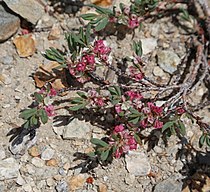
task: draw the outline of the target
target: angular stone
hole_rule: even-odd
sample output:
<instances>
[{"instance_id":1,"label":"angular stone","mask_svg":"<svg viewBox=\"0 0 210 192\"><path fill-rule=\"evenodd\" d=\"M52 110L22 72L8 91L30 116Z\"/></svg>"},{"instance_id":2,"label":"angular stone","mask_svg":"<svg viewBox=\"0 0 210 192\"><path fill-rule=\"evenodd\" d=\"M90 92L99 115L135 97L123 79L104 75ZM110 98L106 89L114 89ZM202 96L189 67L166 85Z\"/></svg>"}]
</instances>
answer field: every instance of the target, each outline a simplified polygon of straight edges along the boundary
<instances>
[{"instance_id":1,"label":"angular stone","mask_svg":"<svg viewBox=\"0 0 210 192\"><path fill-rule=\"evenodd\" d=\"M63 181L59 181L61 182L58 182L57 186L55 188L57 192L68 192L69 191L67 182Z\"/></svg>"},{"instance_id":2,"label":"angular stone","mask_svg":"<svg viewBox=\"0 0 210 192\"><path fill-rule=\"evenodd\" d=\"M89 139L90 137L90 133L92 126L89 122L87 122L81 121L77 119L73 119L67 126L65 126L63 134L63 138L66 139Z\"/></svg>"},{"instance_id":3,"label":"angular stone","mask_svg":"<svg viewBox=\"0 0 210 192\"><path fill-rule=\"evenodd\" d=\"M18 29L20 26L20 20L17 16L13 15L6 11L4 7L3 7L0 2L0 42L1 42L6 40L14 34L15 34Z\"/></svg>"},{"instance_id":4,"label":"angular stone","mask_svg":"<svg viewBox=\"0 0 210 192\"><path fill-rule=\"evenodd\" d=\"M129 151L129 152L125 157L126 165L126 169L127 167L128 172L136 176L144 176L149 174L151 169L151 167L148 159L145 153L136 151Z\"/></svg>"},{"instance_id":5,"label":"angular stone","mask_svg":"<svg viewBox=\"0 0 210 192\"><path fill-rule=\"evenodd\" d=\"M166 50L162 50L164 51L158 51L157 55L158 59L158 64L164 71L170 73L168 74L173 74L177 69L178 64L180 63L180 59L177 54L172 51Z\"/></svg>"},{"instance_id":6,"label":"angular stone","mask_svg":"<svg viewBox=\"0 0 210 192\"><path fill-rule=\"evenodd\" d=\"M154 51L157 45L157 39L153 38L144 38L146 39L141 39L142 45L143 54L145 55L153 51L153 49Z\"/></svg>"},{"instance_id":7,"label":"angular stone","mask_svg":"<svg viewBox=\"0 0 210 192\"><path fill-rule=\"evenodd\" d=\"M56 151L50 148L51 147L46 147L46 149L44 149L44 150L41 154L41 159L46 160L50 160L53 156L55 152Z\"/></svg>"},{"instance_id":8,"label":"angular stone","mask_svg":"<svg viewBox=\"0 0 210 192\"><path fill-rule=\"evenodd\" d=\"M34 157L33 159L32 157L31 163L36 167L40 168L44 166L45 164L45 162L41 159L38 157Z\"/></svg>"},{"instance_id":9,"label":"angular stone","mask_svg":"<svg viewBox=\"0 0 210 192\"><path fill-rule=\"evenodd\" d=\"M37 22L41 17L44 13L44 8L38 1L30 0L3 0L7 5L10 9L25 19L35 25L36 25Z\"/></svg>"},{"instance_id":10,"label":"angular stone","mask_svg":"<svg viewBox=\"0 0 210 192\"><path fill-rule=\"evenodd\" d=\"M14 158L6 158L8 159L1 160L0 163L0 179L1 181L6 179L10 179L17 178L19 173L19 165Z\"/></svg>"},{"instance_id":11,"label":"angular stone","mask_svg":"<svg viewBox=\"0 0 210 192\"><path fill-rule=\"evenodd\" d=\"M179 192L179 191L181 192L182 190L182 184L184 183L176 181L175 181L171 179L167 179L169 180L165 180L160 183L158 183L155 187L154 192Z\"/></svg>"}]
</instances>

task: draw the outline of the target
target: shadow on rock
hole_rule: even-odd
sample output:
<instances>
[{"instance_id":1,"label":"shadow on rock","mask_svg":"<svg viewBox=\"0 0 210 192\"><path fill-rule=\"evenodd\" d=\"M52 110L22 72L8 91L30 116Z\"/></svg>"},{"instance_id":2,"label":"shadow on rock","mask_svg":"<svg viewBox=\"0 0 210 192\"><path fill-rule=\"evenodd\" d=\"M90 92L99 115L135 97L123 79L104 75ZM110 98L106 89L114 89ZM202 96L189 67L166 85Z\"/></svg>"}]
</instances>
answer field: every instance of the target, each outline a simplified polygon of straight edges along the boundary
<instances>
[{"instance_id":1,"label":"shadow on rock","mask_svg":"<svg viewBox=\"0 0 210 192\"><path fill-rule=\"evenodd\" d=\"M39 127L35 127L28 129L26 129L22 127L17 127L19 128L12 128L7 134L7 136L10 136L9 143L10 141L10 145L9 148L12 153L12 154L17 155L23 155L27 149L34 145L36 142L36 129Z\"/></svg>"},{"instance_id":2,"label":"shadow on rock","mask_svg":"<svg viewBox=\"0 0 210 192\"><path fill-rule=\"evenodd\" d=\"M200 151L195 150L194 148L188 145L183 146L178 152L176 156L176 158L181 160L184 165L180 173L184 176L182 189L185 191L191 191L204 192L210 191L210 152L205 153Z\"/></svg>"}]
</instances>

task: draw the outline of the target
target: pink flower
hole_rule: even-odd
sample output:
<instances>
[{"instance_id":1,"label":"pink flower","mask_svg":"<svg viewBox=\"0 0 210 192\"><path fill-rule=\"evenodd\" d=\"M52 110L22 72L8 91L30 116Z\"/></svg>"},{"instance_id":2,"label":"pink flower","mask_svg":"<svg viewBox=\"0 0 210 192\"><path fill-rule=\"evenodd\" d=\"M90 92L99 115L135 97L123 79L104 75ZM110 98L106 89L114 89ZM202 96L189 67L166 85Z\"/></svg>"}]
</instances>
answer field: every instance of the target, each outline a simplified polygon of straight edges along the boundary
<instances>
[{"instance_id":1,"label":"pink flower","mask_svg":"<svg viewBox=\"0 0 210 192\"><path fill-rule=\"evenodd\" d=\"M117 22L117 18L115 17L110 17L109 20L110 23L116 23Z\"/></svg>"},{"instance_id":2,"label":"pink flower","mask_svg":"<svg viewBox=\"0 0 210 192\"><path fill-rule=\"evenodd\" d=\"M138 17L134 15L133 15L129 18L128 23L128 27L132 29L133 29L139 26L139 24Z\"/></svg>"},{"instance_id":3,"label":"pink flower","mask_svg":"<svg viewBox=\"0 0 210 192\"><path fill-rule=\"evenodd\" d=\"M150 114L151 113L151 109L148 107L144 107L142 110L143 113L146 114Z\"/></svg>"},{"instance_id":4,"label":"pink flower","mask_svg":"<svg viewBox=\"0 0 210 192\"><path fill-rule=\"evenodd\" d=\"M100 54L101 56L107 54L109 54L111 50L111 48L106 46L105 45L103 41L104 40L97 40L96 42L95 40L93 52L97 54Z\"/></svg>"},{"instance_id":5,"label":"pink flower","mask_svg":"<svg viewBox=\"0 0 210 192\"><path fill-rule=\"evenodd\" d=\"M148 106L152 111L153 112L158 115L161 115L162 111L163 113L163 108L161 107L155 106L154 103L150 102L147 103Z\"/></svg>"},{"instance_id":6,"label":"pink flower","mask_svg":"<svg viewBox=\"0 0 210 192\"><path fill-rule=\"evenodd\" d=\"M115 158L119 159L123 153L123 149L122 148L118 148L115 152L114 157L115 155Z\"/></svg>"},{"instance_id":7,"label":"pink flower","mask_svg":"<svg viewBox=\"0 0 210 192\"><path fill-rule=\"evenodd\" d=\"M180 115L184 113L185 113L185 109L184 109L181 107L177 107L176 110L179 115Z\"/></svg>"},{"instance_id":8,"label":"pink flower","mask_svg":"<svg viewBox=\"0 0 210 192\"><path fill-rule=\"evenodd\" d=\"M136 80L137 81L144 79L143 78L143 73L140 71L138 71L140 70L132 66L129 67L130 76Z\"/></svg>"},{"instance_id":9,"label":"pink flower","mask_svg":"<svg viewBox=\"0 0 210 192\"><path fill-rule=\"evenodd\" d=\"M121 124L116 126L115 125L114 132L117 133L122 132L124 130L124 126Z\"/></svg>"},{"instance_id":10,"label":"pink flower","mask_svg":"<svg viewBox=\"0 0 210 192\"><path fill-rule=\"evenodd\" d=\"M47 115L47 116L52 117L50 116L55 116L54 106L52 105L47 105L49 106L44 106L44 110L46 111Z\"/></svg>"},{"instance_id":11,"label":"pink flower","mask_svg":"<svg viewBox=\"0 0 210 192\"><path fill-rule=\"evenodd\" d=\"M131 101L135 99L138 99L139 100L143 98L143 97L140 93L132 91L127 91L126 93L129 97Z\"/></svg>"},{"instance_id":12,"label":"pink flower","mask_svg":"<svg viewBox=\"0 0 210 192\"><path fill-rule=\"evenodd\" d=\"M95 62L95 56L91 54L90 55L86 55L82 57L82 61L88 64L93 65Z\"/></svg>"},{"instance_id":13,"label":"pink flower","mask_svg":"<svg viewBox=\"0 0 210 192\"><path fill-rule=\"evenodd\" d=\"M143 119L140 123L140 127L141 126L144 128L146 128L148 124L147 119Z\"/></svg>"},{"instance_id":14,"label":"pink flower","mask_svg":"<svg viewBox=\"0 0 210 192\"><path fill-rule=\"evenodd\" d=\"M77 70L80 71L84 72L86 67L86 64L83 62L79 62L76 67Z\"/></svg>"},{"instance_id":15,"label":"pink flower","mask_svg":"<svg viewBox=\"0 0 210 192\"><path fill-rule=\"evenodd\" d=\"M69 72L72 76L75 76L76 74L75 69L73 68L69 65L68 64Z\"/></svg>"},{"instance_id":16,"label":"pink flower","mask_svg":"<svg viewBox=\"0 0 210 192\"><path fill-rule=\"evenodd\" d=\"M37 93L42 94L44 94L46 92L46 88L44 87L42 87L40 91Z\"/></svg>"},{"instance_id":17,"label":"pink flower","mask_svg":"<svg viewBox=\"0 0 210 192\"><path fill-rule=\"evenodd\" d=\"M99 97L98 98L94 98L94 102L97 106L101 107L105 105L103 98Z\"/></svg>"},{"instance_id":18,"label":"pink flower","mask_svg":"<svg viewBox=\"0 0 210 192\"><path fill-rule=\"evenodd\" d=\"M57 94L56 90L53 88L51 88L49 94L50 97L56 96Z\"/></svg>"},{"instance_id":19,"label":"pink flower","mask_svg":"<svg viewBox=\"0 0 210 192\"><path fill-rule=\"evenodd\" d=\"M119 105L115 105L115 111L119 114L121 112L122 112L121 106Z\"/></svg>"},{"instance_id":20,"label":"pink flower","mask_svg":"<svg viewBox=\"0 0 210 192\"><path fill-rule=\"evenodd\" d=\"M163 127L163 122L162 122L157 119L156 119L154 123L154 128L159 129Z\"/></svg>"}]
</instances>

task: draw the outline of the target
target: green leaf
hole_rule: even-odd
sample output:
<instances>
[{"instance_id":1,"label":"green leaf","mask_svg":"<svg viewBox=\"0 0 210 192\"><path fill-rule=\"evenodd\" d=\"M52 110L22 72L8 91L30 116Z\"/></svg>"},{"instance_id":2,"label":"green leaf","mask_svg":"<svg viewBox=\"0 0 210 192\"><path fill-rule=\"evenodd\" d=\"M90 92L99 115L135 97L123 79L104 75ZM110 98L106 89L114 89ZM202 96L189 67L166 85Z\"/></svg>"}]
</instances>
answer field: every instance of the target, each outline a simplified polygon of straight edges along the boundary
<instances>
[{"instance_id":1,"label":"green leaf","mask_svg":"<svg viewBox=\"0 0 210 192\"><path fill-rule=\"evenodd\" d=\"M170 121L170 122L165 123L162 128L162 133L167 129L173 126L174 125L174 121Z\"/></svg>"},{"instance_id":2,"label":"green leaf","mask_svg":"<svg viewBox=\"0 0 210 192\"><path fill-rule=\"evenodd\" d=\"M95 152L90 152L86 154L90 157L95 157L96 156Z\"/></svg>"},{"instance_id":3,"label":"green leaf","mask_svg":"<svg viewBox=\"0 0 210 192\"><path fill-rule=\"evenodd\" d=\"M79 43L84 46L86 46L86 44L82 41L83 40L79 38L76 34L72 33L72 37L74 41L75 39L75 42Z\"/></svg>"},{"instance_id":4,"label":"green leaf","mask_svg":"<svg viewBox=\"0 0 210 192\"><path fill-rule=\"evenodd\" d=\"M30 125L33 126L38 124L38 120L36 116L35 115L31 117L30 120Z\"/></svg>"},{"instance_id":5,"label":"green leaf","mask_svg":"<svg viewBox=\"0 0 210 192\"><path fill-rule=\"evenodd\" d=\"M48 120L48 117L46 111L44 109L40 109L39 115L40 113L41 122L44 124L46 124Z\"/></svg>"},{"instance_id":6,"label":"green leaf","mask_svg":"<svg viewBox=\"0 0 210 192\"><path fill-rule=\"evenodd\" d=\"M29 122L30 121L26 121L23 126L23 128L24 128L28 129L30 125Z\"/></svg>"},{"instance_id":7,"label":"green leaf","mask_svg":"<svg viewBox=\"0 0 210 192\"><path fill-rule=\"evenodd\" d=\"M206 139L206 135L204 134L200 137L199 142L199 146L202 147L203 146Z\"/></svg>"},{"instance_id":8,"label":"green leaf","mask_svg":"<svg viewBox=\"0 0 210 192\"><path fill-rule=\"evenodd\" d=\"M139 136L135 133L134 136L135 141L139 144L142 145L142 142Z\"/></svg>"},{"instance_id":9,"label":"green leaf","mask_svg":"<svg viewBox=\"0 0 210 192\"><path fill-rule=\"evenodd\" d=\"M19 115L19 117L27 120L28 119L32 116L36 114L37 113L37 109L35 108L31 108L33 109L26 109L20 113L22 114Z\"/></svg>"},{"instance_id":10,"label":"green leaf","mask_svg":"<svg viewBox=\"0 0 210 192\"><path fill-rule=\"evenodd\" d=\"M78 95L82 98L87 99L87 97L85 93L83 92L77 92Z\"/></svg>"},{"instance_id":11,"label":"green leaf","mask_svg":"<svg viewBox=\"0 0 210 192\"><path fill-rule=\"evenodd\" d=\"M210 137L209 134L206 138L206 143L210 148Z\"/></svg>"},{"instance_id":12,"label":"green leaf","mask_svg":"<svg viewBox=\"0 0 210 192\"><path fill-rule=\"evenodd\" d=\"M46 50L44 55L45 57L46 58L50 60L57 61L59 63L63 63L65 62L65 58L64 57L59 51L52 47L50 47L50 48Z\"/></svg>"},{"instance_id":13,"label":"green leaf","mask_svg":"<svg viewBox=\"0 0 210 192\"><path fill-rule=\"evenodd\" d=\"M96 18L97 16L97 14L91 13L86 13L88 14L84 14L80 15L81 18L85 20L92 20Z\"/></svg>"},{"instance_id":14,"label":"green leaf","mask_svg":"<svg viewBox=\"0 0 210 192\"><path fill-rule=\"evenodd\" d=\"M114 86L114 90L115 89L118 96L121 96L121 92L120 87L116 86Z\"/></svg>"},{"instance_id":15,"label":"green leaf","mask_svg":"<svg viewBox=\"0 0 210 192\"><path fill-rule=\"evenodd\" d=\"M117 95L116 89L113 88L115 87L108 87L108 89L111 95Z\"/></svg>"},{"instance_id":16,"label":"green leaf","mask_svg":"<svg viewBox=\"0 0 210 192\"><path fill-rule=\"evenodd\" d=\"M140 118L141 117L136 117L138 118L134 118L128 121L131 123L136 124L139 122Z\"/></svg>"},{"instance_id":17,"label":"green leaf","mask_svg":"<svg viewBox=\"0 0 210 192\"><path fill-rule=\"evenodd\" d=\"M101 14L106 14L113 15L113 11L111 9L105 8L100 7L93 4L89 4L86 6L93 7L97 10L95 11Z\"/></svg>"},{"instance_id":18,"label":"green leaf","mask_svg":"<svg viewBox=\"0 0 210 192\"><path fill-rule=\"evenodd\" d=\"M73 111L77 111L81 109L84 109L86 105L86 103L81 103L83 104L76 105L69 108L69 110Z\"/></svg>"},{"instance_id":19,"label":"green leaf","mask_svg":"<svg viewBox=\"0 0 210 192\"><path fill-rule=\"evenodd\" d=\"M103 151L100 156L100 158L102 161L106 161L109 155L110 150L105 150L107 151Z\"/></svg>"},{"instance_id":20,"label":"green leaf","mask_svg":"<svg viewBox=\"0 0 210 192\"><path fill-rule=\"evenodd\" d=\"M76 97L72 99L71 103L74 104L83 104L83 100L84 101L81 97Z\"/></svg>"},{"instance_id":21,"label":"green leaf","mask_svg":"<svg viewBox=\"0 0 210 192\"><path fill-rule=\"evenodd\" d=\"M43 100L43 96L40 94L36 92L35 91L34 96L37 102L41 103Z\"/></svg>"},{"instance_id":22,"label":"green leaf","mask_svg":"<svg viewBox=\"0 0 210 192\"><path fill-rule=\"evenodd\" d=\"M86 28L85 37L85 41L87 45L89 45L91 33L91 26L89 23Z\"/></svg>"},{"instance_id":23,"label":"green leaf","mask_svg":"<svg viewBox=\"0 0 210 192\"><path fill-rule=\"evenodd\" d=\"M186 129L184 124L180 119L178 122L179 127L178 125L181 135L182 133L183 137L186 133Z\"/></svg>"},{"instance_id":24,"label":"green leaf","mask_svg":"<svg viewBox=\"0 0 210 192\"><path fill-rule=\"evenodd\" d=\"M95 30L98 31L100 31L105 28L109 21L110 20L106 17L105 17L99 22L101 23L99 23L95 26Z\"/></svg>"},{"instance_id":25,"label":"green leaf","mask_svg":"<svg viewBox=\"0 0 210 192\"><path fill-rule=\"evenodd\" d=\"M93 138L90 140L92 144L101 146L102 147L108 147L106 146L110 145L105 142L101 140L96 138Z\"/></svg>"}]
</instances>

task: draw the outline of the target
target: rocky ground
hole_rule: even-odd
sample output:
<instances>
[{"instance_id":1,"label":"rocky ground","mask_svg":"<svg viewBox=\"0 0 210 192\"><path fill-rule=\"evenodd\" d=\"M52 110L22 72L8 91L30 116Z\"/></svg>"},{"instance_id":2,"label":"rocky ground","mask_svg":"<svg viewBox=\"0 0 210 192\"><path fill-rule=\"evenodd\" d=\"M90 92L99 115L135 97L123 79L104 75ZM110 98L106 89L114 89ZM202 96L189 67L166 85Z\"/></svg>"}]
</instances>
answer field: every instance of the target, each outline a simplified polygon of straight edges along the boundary
<instances>
[{"instance_id":1,"label":"rocky ground","mask_svg":"<svg viewBox=\"0 0 210 192\"><path fill-rule=\"evenodd\" d=\"M54 191L61 192L75 191L80 192L90 191L107 192L176 192L181 191L188 192L192 188L196 188L192 191L210 191L210 157L205 148L201 149L197 146L200 134L198 126L185 119L187 126L186 139L192 143L195 149L183 148L185 140L181 141L175 136L170 138L167 147L162 139L158 140L160 133L156 133L150 137L151 140L136 151L130 153L123 158L115 160L107 166L92 164L93 171L85 172L88 163L78 155L90 151L90 137L100 138L105 134L103 130L87 121L75 118L69 123L63 124L57 119L51 119L49 123L40 127L33 136L28 134L18 127L24 122L18 117L20 111L32 103L31 95L36 89L33 75L41 64L45 65L49 63L41 54L51 46L62 49L65 44L64 36L65 32L78 29L82 24L78 17L81 12L86 10L81 9L82 3L77 1L66 5L64 9L58 7L59 3L50 0L51 6L48 1L18 0L16 5L9 0L4 0L5 4L0 1L0 101L0 175L0 191L35 192L50 192ZM186 54L186 43L190 36L179 26L174 25L171 18L167 17L154 22L147 20L141 31L136 30L134 39L142 39L144 58L146 65L144 69L146 75L161 83L166 82L177 68L180 61ZM125 38L118 40L113 34L105 39L112 48L114 58L131 55L130 46L132 35L127 33ZM26 41L31 43L26 45L19 39L24 32L24 28L29 25L25 21L32 23L35 27ZM191 96L193 103L199 102L201 97L209 92L203 84ZM203 117L205 122L210 124L210 114L208 106L197 113ZM69 114L64 111L59 112L68 123ZM147 130L144 134L149 135L152 130ZM27 3L31 4L25 9L24 7Z\"/></svg>"}]
</instances>

